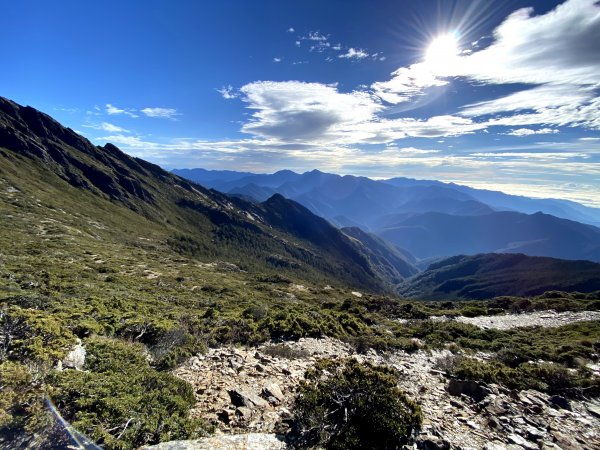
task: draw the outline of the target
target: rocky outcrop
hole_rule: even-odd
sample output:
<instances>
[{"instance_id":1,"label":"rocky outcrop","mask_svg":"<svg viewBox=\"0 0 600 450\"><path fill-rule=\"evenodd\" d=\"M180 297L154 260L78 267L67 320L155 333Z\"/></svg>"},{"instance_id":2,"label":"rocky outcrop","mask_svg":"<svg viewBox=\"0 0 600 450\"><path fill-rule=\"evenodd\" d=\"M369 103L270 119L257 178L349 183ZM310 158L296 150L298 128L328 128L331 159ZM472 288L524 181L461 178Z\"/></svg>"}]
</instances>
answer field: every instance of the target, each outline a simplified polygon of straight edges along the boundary
<instances>
[{"instance_id":1,"label":"rocky outcrop","mask_svg":"<svg viewBox=\"0 0 600 450\"><path fill-rule=\"evenodd\" d=\"M175 370L176 375L190 382L195 388L197 402L192 415L209 420L223 433L246 436L246 433L286 434L288 427L295 391L306 370L320 358L342 358L349 357L395 368L400 373L399 386L421 405L424 417L422 429L416 437L415 447L419 449L514 449L600 449L600 404L575 400L566 401L535 391L511 391L495 385L487 385L466 380L453 380L437 369L439 362L451 355L449 351L421 351L410 354L401 351L387 354L380 354L370 351L365 355L355 354L349 346L339 341L327 339L306 339L274 345L268 344L255 348L224 347L210 350L206 355L197 355Z\"/></svg>"}]
</instances>

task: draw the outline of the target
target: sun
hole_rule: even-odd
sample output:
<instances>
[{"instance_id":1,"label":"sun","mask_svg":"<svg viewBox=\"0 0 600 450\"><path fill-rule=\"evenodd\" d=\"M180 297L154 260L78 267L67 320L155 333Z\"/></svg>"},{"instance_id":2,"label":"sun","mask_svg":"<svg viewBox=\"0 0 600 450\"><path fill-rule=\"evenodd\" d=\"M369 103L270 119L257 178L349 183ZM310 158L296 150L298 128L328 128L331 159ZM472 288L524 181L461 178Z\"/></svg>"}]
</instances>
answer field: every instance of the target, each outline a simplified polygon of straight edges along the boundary
<instances>
[{"instance_id":1,"label":"sun","mask_svg":"<svg viewBox=\"0 0 600 450\"><path fill-rule=\"evenodd\" d=\"M424 62L429 65L438 66L450 63L456 59L460 52L456 33L447 33L449 34L438 35L429 45L425 53Z\"/></svg>"}]
</instances>

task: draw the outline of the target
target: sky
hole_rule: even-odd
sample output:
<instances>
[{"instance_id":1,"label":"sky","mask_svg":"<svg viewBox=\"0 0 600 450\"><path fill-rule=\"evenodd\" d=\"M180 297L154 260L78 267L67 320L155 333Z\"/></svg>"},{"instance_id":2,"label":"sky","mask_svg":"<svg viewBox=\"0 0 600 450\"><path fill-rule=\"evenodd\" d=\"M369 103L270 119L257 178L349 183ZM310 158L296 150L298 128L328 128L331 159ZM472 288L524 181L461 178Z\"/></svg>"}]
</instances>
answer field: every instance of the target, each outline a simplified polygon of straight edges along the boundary
<instances>
[{"instance_id":1,"label":"sky","mask_svg":"<svg viewBox=\"0 0 600 450\"><path fill-rule=\"evenodd\" d=\"M84 2L80 1L2 1L0 19L0 96L40 109L99 145L111 142L129 154L157 163L167 169L196 167L269 173L286 168L300 172L314 169L376 178L403 177L443 180L535 197L565 198L600 208L600 5L593 0L542 1L500 0L371 0L209 1L157 0Z\"/></svg>"}]
</instances>

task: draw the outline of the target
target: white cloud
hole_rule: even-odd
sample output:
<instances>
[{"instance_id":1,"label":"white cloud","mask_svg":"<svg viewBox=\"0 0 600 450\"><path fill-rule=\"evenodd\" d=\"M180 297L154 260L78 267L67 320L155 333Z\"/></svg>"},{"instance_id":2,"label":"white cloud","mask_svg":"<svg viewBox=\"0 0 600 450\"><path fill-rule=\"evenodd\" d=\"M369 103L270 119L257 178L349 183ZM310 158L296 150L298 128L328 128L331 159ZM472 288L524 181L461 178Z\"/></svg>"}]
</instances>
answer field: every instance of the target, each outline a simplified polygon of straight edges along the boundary
<instances>
[{"instance_id":1,"label":"white cloud","mask_svg":"<svg viewBox=\"0 0 600 450\"><path fill-rule=\"evenodd\" d=\"M311 40L309 41L325 42L328 40L329 36L324 35L318 31L311 31L307 36L300 38L302 39Z\"/></svg>"},{"instance_id":2,"label":"white cloud","mask_svg":"<svg viewBox=\"0 0 600 450\"><path fill-rule=\"evenodd\" d=\"M296 46L301 47L303 41L307 41L310 45L307 47L310 53L321 53L325 54L325 61L332 62L336 55L340 59L363 60L367 58L378 61L384 61L385 57L379 52L371 54L365 49L353 47L345 47L340 43L332 44L329 40L331 35L326 35L318 31L310 31L307 35L301 36L294 42ZM336 54L341 51L343 53Z\"/></svg>"},{"instance_id":3,"label":"white cloud","mask_svg":"<svg viewBox=\"0 0 600 450\"><path fill-rule=\"evenodd\" d=\"M131 109L122 109L115 106L111 104L106 104L105 111L107 114L112 115L127 115L133 118L137 118L138 116L134 111L136 110Z\"/></svg>"},{"instance_id":4,"label":"white cloud","mask_svg":"<svg viewBox=\"0 0 600 450\"><path fill-rule=\"evenodd\" d=\"M250 120L243 125L241 131L265 139L272 139L282 142L306 142L317 145L335 144L340 145L367 144L381 144L408 137L430 137L453 136L470 133L486 128L487 124L476 122L469 118L449 115L436 116L426 119L404 118L386 119L379 116L385 109L376 96L364 91L339 92L337 86L295 81L281 82L265 81L251 83L240 88L242 99L253 112Z\"/></svg>"},{"instance_id":5,"label":"white cloud","mask_svg":"<svg viewBox=\"0 0 600 450\"><path fill-rule=\"evenodd\" d=\"M562 85L551 85L544 85L516 92L493 100L480 102L464 106L461 114L468 116L477 116L489 114L527 110L533 110L540 111L547 108L554 108L571 105L578 105L594 99L594 93L593 89L568 84Z\"/></svg>"},{"instance_id":6,"label":"white cloud","mask_svg":"<svg viewBox=\"0 0 600 450\"><path fill-rule=\"evenodd\" d=\"M95 124L89 124L83 125L84 127L96 129L113 133L119 133L128 132L130 131L119 126L106 122L101 122L103 123Z\"/></svg>"},{"instance_id":7,"label":"white cloud","mask_svg":"<svg viewBox=\"0 0 600 450\"><path fill-rule=\"evenodd\" d=\"M526 128L521 128L517 129L511 130L505 134L509 135L523 137L524 136L544 134L555 134L559 133L559 129L543 128L537 130Z\"/></svg>"},{"instance_id":8,"label":"white cloud","mask_svg":"<svg viewBox=\"0 0 600 450\"><path fill-rule=\"evenodd\" d=\"M347 51L346 53L338 55L338 58L353 59L363 59L369 57L368 53L362 49L356 49L352 47L350 47Z\"/></svg>"},{"instance_id":9,"label":"white cloud","mask_svg":"<svg viewBox=\"0 0 600 450\"><path fill-rule=\"evenodd\" d=\"M368 122L374 118L374 114L382 108L371 96L363 92L340 93L335 86L294 81L284 82L272 82L266 81L251 83L243 86L240 90L249 109L253 110L252 120L243 125L241 131L265 138L272 138L284 141L318 140L330 142L347 138L344 132L352 133L352 127L360 123Z\"/></svg>"},{"instance_id":10,"label":"white cloud","mask_svg":"<svg viewBox=\"0 0 600 450\"><path fill-rule=\"evenodd\" d=\"M589 155L584 153L562 152L480 152L476 153L471 153L470 156L488 158L522 158L522 159L567 160L574 158L589 158Z\"/></svg>"},{"instance_id":11,"label":"white cloud","mask_svg":"<svg viewBox=\"0 0 600 450\"><path fill-rule=\"evenodd\" d=\"M220 89L214 89L221 94L223 98L228 99L233 99L238 97L239 95L230 84L229 86L224 86Z\"/></svg>"},{"instance_id":12,"label":"white cloud","mask_svg":"<svg viewBox=\"0 0 600 450\"><path fill-rule=\"evenodd\" d=\"M530 125L534 124L579 126L600 130L600 76L600 15L600 5L594 0L568 0L546 14L535 15L532 8L521 9L508 16L503 23L494 30L491 44L481 49L475 48L468 54L447 55L438 59L430 58L397 70L389 81L377 82L372 85L373 92L385 101L392 104L406 102L426 93L428 88L445 85L453 78L460 78L472 83L496 85L525 84L531 87L502 97L466 106L460 114L472 117L488 114L505 113L504 117L497 117L489 121L489 125Z\"/></svg>"},{"instance_id":13,"label":"white cloud","mask_svg":"<svg viewBox=\"0 0 600 450\"><path fill-rule=\"evenodd\" d=\"M280 63L282 60L282 58L276 57L274 57L273 60L274 63Z\"/></svg>"},{"instance_id":14,"label":"white cloud","mask_svg":"<svg viewBox=\"0 0 600 450\"><path fill-rule=\"evenodd\" d=\"M155 118L159 118L174 119L181 114L177 112L177 110L173 108L151 107L146 108L139 110L144 114L149 117Z\"/></svg>"},{"instance_id":15,"label":"white cloud","mask_svg":"<svg viewBox=\"0 0 600 450\"><path fill-rule=\"evenodd\" d=\"M100 137L95 140L109 142L115 144L122 144L129 148L145 148L150 149L156 145L150 142L146 142L142 141L139 137L134 136L118 135L109 135L111 136Z\"/></svg>"},{"instance_id":16,"label":"white cloud","mask_svg":"<svg viewBox=\"0 0 600 450\"><path fill-rule=\"evenodd\" d=\"M295 31L296 30L292 27L291 27L287 29L287 32L290 33L294 33Z\"/></svg>"}]
</instances>

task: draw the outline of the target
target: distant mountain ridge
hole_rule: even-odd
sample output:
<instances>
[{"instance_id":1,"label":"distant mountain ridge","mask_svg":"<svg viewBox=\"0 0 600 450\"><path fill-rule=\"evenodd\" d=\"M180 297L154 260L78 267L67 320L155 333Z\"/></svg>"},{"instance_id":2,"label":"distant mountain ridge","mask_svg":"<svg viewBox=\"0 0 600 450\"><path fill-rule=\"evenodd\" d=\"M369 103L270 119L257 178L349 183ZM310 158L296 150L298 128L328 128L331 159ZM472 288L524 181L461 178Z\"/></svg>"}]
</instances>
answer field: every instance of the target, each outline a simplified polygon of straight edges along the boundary
<instances>
[{"instance_id":1,"label":"distant mountain ridge","mask_svg":"<svg viewBox=\"0 0 600 450\"><path fill-rule=\"evenodd\" d=\"M273 190L263 202L223 194L185 180L143 160L126 155L113 145L96 146L43 113L0 97L0 181L21 197L29 199L27 205L17 202L8 194L0 198L12 210L19 211L33 227L44 221L49 210L75 219L85 231L73 228L73 232L81 233L81 243L99 239L93 231L97 224L110 221L111 227L102 232L106 245L129 246L151 245L162 252L211 261L227 261L259 274L283 274L293 279L331 283L384 293L425 293L439 288L433 286L431 274L437 281L443 267L464 264L462 258L433 264L423 273L418 273L425 260L458 252L451 242L462 235L462 246L471 243L473 252L493 251L534 252L574 259L600 259L600 229L541 213L530 215L516 212L494 211L468 194L441 185L416 182L416 186L399 188L390 184L357 177L341 177L316 171L301 175L285 171L271 178L271 185L259 186L261 176L224 172L217 174L230 182L250 176L257 190ZM587 289L593 287L597 265L583 261L542 261L521 256L507 264L508 277L518 277L524 293L544 288ZM466 277L488 287L471 289L471 282L451 280L443 287L463 285L455 295L490 295L510 291L509 281L497 281L495 260L506 256L490 255L478 267L492 267ZM370 218L371 223L380 223L377 236L357 227L352 219L389 211L395 204L397 209L395 213ZM423 212L432 204L445 212L467 207L472 215L443 212ZM339 214L337 223L346 222L347 227L340 229L329 223L326 214ZM538 283L540 277L530 273L552 266L551 275ZM311 204L306 206L276 191L280 190ZM315 209L324 212L325 219L313 213ZM405 197L393 198L400 191ZM35 200L39 194L47 201ZM5 218L10 227L11 216Z\"/></svg>"},{"instance_id":2,"label":"distant mountain ridge","mask_svg":"<svg viewBox=\"0 0 600 450\"><path fill-rule=\"evenodd\" d=\"M534 296L553 290L575 292L594 292L600 290L600 264L587 261L571 261L542 257L531 257L521 254L481 254L472 256L461 255L452 257L431 265L428 269L404 283L399 292L407 297L433 300L440 299L487 299L499 296Z\"/></svg>"},{"instance_id":3,"label":"distant mountain ridge","mask_svg":"<svg viewBox=\"0 0 600 450\"><path fill-rule=\"evenodd\" d=\"M430 203L427 212L431 211L453 213L449 210L443 211L439 209L449 207L445 202L451 199L455 202L465 201L478 202L469 208L465 205L458 205L456 213L474 215L491 210L498 211L512 211L530 214L540 211L558 217L593 225L600 226L600 208L589 207L569 200L532 198L495 191L474 188L467 186L431 180L419 180L401 177L382 180L373 180L368 178L347 175L343 176L321 172L316 170L299 174L289 170L284 170L269 174L252 174L247 172L215 171L200 169L174 169L172 172L203 185L223 192L249 196L257 200L262 201L269 197L274 191L293 199L300 196L314 201L311 191L326 186L338 185L347 192L362 183L374 183L390 185L402 190L381 191L403 196L401 212L422 212L423 205L414 204L415 208L410 207L417 200L423 201L427 198ZM249 188L252 192L245 192L248 185L254 185ZM260 192L257 187L270 189ZM362 226L368 226L367 220Z\"/></svg>"},{"instance_id":4,"label":"distant mountain ridge","mask_svg":"<svg viewBox=\"0 0 600 450\"><path fill-rule=\"evenodd\" d=\"M195 176L194 180L237 196L263 201L276 193L297 201L315 213L339 227L358 227L372 232L422 260L438 259L458 254L473 254L485 252L519 252L534 256L600 261L600 229L590 224L600 223L600 210L564 200L533 199L434 181L399 178L378 181L363 177L333 175L315 170L301 174L289 171L283 171L265 175L250 175L240 172L237 177L229 175L227 180L216 178L210 172L191 170L182 175Z\"/></svg>"}]
</instances>

